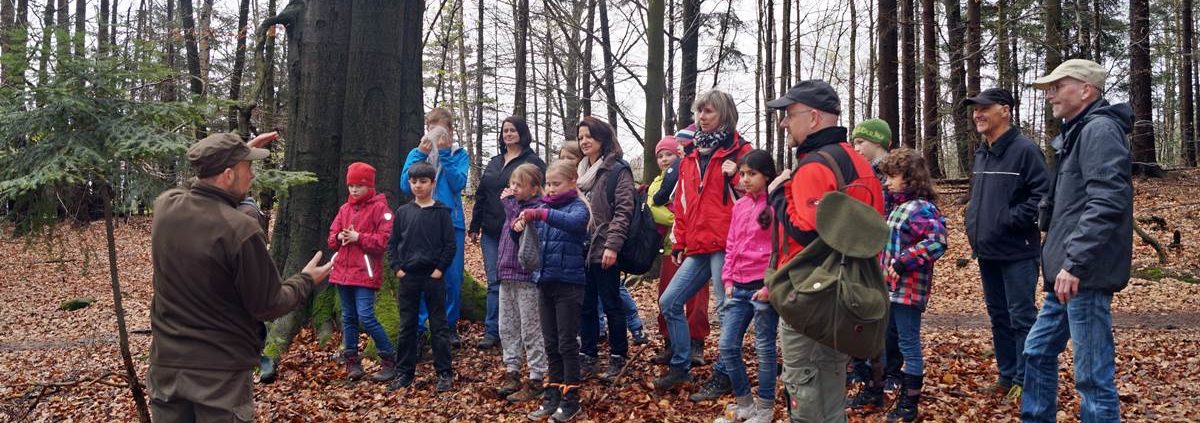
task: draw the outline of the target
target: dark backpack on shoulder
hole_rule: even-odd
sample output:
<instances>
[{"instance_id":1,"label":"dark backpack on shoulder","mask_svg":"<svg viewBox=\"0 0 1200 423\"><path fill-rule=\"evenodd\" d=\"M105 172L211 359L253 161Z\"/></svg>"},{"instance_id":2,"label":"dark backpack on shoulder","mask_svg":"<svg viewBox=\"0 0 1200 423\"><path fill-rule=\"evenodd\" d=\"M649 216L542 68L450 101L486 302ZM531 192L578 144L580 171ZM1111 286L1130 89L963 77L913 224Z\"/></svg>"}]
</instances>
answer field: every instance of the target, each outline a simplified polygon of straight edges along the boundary
<instances>
[{"instance_id":1,"label":"dark backpack on shoulder","mask_svg":"<svg viewBox=\"0 0 1200 423\"><path fill-rule=\"evenodd\" d=\"M645 194L635 190L634 197L634 207L631 215L626 239L617 256L617 265L620 271L630 274L640 275L649 271L657 257L662 254L662 237L657 230ZM626 161L620 159L609 174L607 191L610 208L615 211L615 193L619 175L624 171L628 171L632 176L632 169Z\"/></svg>"}]
</instances>

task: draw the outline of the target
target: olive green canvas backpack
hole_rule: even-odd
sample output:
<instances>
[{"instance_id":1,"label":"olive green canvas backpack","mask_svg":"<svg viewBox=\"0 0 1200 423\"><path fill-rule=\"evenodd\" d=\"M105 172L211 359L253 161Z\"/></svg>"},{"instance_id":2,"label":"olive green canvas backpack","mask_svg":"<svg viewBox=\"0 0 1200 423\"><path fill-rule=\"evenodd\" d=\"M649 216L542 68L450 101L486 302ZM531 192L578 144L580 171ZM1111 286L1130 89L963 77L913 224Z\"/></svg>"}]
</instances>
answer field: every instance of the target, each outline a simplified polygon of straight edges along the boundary
<instances>
[{"instance_id":1,"label":"olive green canvas backpack","mask_svg":"<svg viewBox=\"0 0 1200 423\"><path fill-rule=\"evenodd\" d=\"M880 214L872 207L840 191L845 184L835 164L831 167L837 177L839 190L826 193L817 205L816 226L818 237L787 263L778 266L778 248L774 249L765 280L769 287L770 302L783 320L793 329L838 351L857 357L875 357L882 351L888 320L889 300L887 288L878 258L890 235L890 230ZM777 231L772 231L774 244L778 244Z\"/></svg>"}]
</instances>

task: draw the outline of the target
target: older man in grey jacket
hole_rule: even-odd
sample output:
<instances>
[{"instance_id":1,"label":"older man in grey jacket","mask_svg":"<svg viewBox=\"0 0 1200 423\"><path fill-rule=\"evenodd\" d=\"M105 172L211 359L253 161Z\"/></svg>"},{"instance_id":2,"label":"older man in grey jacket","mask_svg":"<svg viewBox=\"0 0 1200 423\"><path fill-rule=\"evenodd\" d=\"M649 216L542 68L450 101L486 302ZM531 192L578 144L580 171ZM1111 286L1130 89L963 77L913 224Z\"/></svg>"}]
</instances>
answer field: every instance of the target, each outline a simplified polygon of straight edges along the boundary
<instances>
[{"instance_id":1,"label":"older man in grey jacket","mask_svg":"<svg viewBox=\"0 0 1200 423\"><path fill-rule=\"evenodd\" d=\"M1106 78L1106 69L1092 61L1073 59L1065 62L1048 75L1035 81L1035 86L1045 90L1054 116L1065 121L1061 134L1053 140L1057 165L1050 193L1041 204L1040 226L1048 230L1043 246L1042 264L1046 295L1043 306L1025 344L1026 370L1021 421L1052 422L1056 419L1058 357L1070 339L1074 350L1076 387L1081 396L1080 419L1084 422L1118 422L1120 418L1119 401L1115 383L1115 354L1110 306L1113 294L1126 286L1129 280L1132 249L1133 194L1130 152L1126 136L1131 129L1132 111L1127 104L1111 105L1101 97Z\"/></svg>"}]
</instances>

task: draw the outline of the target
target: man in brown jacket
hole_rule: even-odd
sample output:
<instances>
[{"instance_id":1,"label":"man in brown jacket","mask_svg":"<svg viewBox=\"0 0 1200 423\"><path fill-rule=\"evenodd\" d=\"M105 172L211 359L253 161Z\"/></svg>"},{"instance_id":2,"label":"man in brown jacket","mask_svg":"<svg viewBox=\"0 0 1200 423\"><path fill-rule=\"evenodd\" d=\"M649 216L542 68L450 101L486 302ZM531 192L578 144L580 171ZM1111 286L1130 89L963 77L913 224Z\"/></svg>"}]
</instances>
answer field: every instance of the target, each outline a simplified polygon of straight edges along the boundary
<instances>
[{"instance_id":1,"label":"man in brown jacket","mask_svg":"<svg viewBox=\"0 0 1200 423\"><path fill-rule=\"evenodd\" d=\"M301 272L282 282L267 249L266 239L257 221L234 208L247 193L254 175L249 162L267 157L268 151L248 146L235 134L221 133L202 139L188 150L187 157L199 179L190 187L167 190L155 200L152 233L152 251L154 295L151 306L152 338L148 379L153 418L158 421L254 421L250 373L257 362L264 342L265 328L262 322L284 315L308 298L315 284L327 278L331 265L317 266L322 254L318 252Z\"/></svg>"}]
</instances>

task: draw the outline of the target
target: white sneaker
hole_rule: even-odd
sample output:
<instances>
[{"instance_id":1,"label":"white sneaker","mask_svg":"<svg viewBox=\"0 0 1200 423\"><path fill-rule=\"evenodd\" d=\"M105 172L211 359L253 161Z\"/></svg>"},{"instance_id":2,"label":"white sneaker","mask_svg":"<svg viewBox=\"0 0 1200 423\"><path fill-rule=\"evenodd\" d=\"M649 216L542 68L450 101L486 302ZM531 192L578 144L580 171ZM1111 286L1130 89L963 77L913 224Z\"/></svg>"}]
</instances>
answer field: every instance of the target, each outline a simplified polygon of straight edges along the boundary
<instances>
[{"instance_id":1,"label":"white sneaker","mask_svg":"<svg viewBox=\"0 0 1200 423\"><path fill-rule=\"evenodd\" d=\"M774 400L769 400L757 397L755 396L753 410L750 417L745 421L748 423L768 423L773 421L774 413Z\"/></svg>"}]
</instances>

